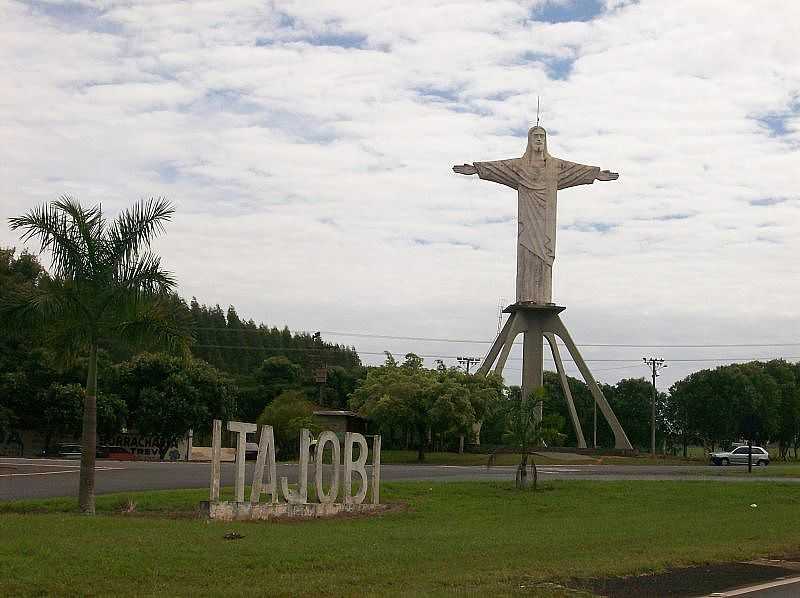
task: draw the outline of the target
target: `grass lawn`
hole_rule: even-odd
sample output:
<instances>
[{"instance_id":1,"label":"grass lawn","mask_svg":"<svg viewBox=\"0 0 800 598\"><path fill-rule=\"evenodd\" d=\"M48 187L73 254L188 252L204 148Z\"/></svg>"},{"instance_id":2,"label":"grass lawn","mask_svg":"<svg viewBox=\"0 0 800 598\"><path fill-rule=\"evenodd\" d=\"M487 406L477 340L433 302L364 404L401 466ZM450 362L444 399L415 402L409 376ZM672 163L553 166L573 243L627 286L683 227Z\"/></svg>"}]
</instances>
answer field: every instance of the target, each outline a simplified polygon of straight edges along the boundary
<instances>
[{"instance_id":1,"label":"grass lawn","mask_svg":"<svg viewBox=\"0 0 800 598\"><path fill-rule=\"evenodd\" d=\"M383 484L383 500L407 503L408 509L371 518L285 523L221 523L171 515L178 511L189 511L207 495L204 489L101 496L97 504L103 514L91 519L73 513L75 501L63 499L0 503L0 595L29 596L47 594L93 596L206 595L423 595L452 593L566 595L545 587L530 590L541 582L664 569L668 566L737 560L800 549L800 487L792 484L688 482L600 482L568 481L547 483L541 493L515 491L510 483L472 482L447 483L399 482ZM112 514L131 500L137 504L137 515ZM241 532L243 539L231 541L222 538L229 531Z\"/></svg>"},{"instance_id":2,"label":"grass lawn","mask_svg":"<svg viewBox=\"0 0 800 598\"><path fill-rule=\"evenodd\" d=\"M750 474L746 465L726 466L710 466L704 471L704 475L739 476L782 477L800 477L800 463L795 463L774 462L766 467L758 467L754 465Z\"/></svg>"}]
</instances>

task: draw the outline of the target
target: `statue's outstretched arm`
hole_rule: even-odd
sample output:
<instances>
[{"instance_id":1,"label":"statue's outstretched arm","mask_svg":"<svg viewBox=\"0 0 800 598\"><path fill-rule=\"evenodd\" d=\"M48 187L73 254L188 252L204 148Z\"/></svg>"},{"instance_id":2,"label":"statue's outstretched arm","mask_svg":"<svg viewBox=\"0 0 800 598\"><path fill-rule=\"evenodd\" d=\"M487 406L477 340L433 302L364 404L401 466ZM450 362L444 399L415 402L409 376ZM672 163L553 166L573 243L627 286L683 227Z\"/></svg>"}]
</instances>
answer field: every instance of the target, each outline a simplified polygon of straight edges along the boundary
<instances>
[{"instance_id":1,"label":"statue's outstretched arm","mask_svg":"<svg viewBox=\"0 0 800 598\"><path fill-rule=\"evenodd\" d=\"M619 173L614 172L607 170L601 170L596 176L596 180L602 181L606 181L617 180L619 177Z\"/></svg>"},{"instance_id":2,"label":"statue's outstretched arm","mask_svg":"<svg viewBox=\"0 0 800 598\"><path fill-rule=\"evenodd\" d=\"M455 173L466 175L473 175L478 173L477 168L472 164L465 163L461 165L454 165L452 169Z\"/></svg>"},{"instance_id":3,"label":"statue's outstretched arm","mask_svg":"<svg viewBox=\"0 0 800 598\"><path fill-rule=\"evenodd\" d=\"M619 174L608 170L602 170L598 167L581 164L559 159L558 168L558 183L557 187L559 190L580 185L592 184L595 180L604 181L611 181L619 178Z\"/></svg>"},{"instance_id":4,"label":"statue's outstretched arm","mask_svg":"<svg viewBox=\"0 0 800 598\"><path fill-rule=\"evenodd\" d=\"M517 189L519 181L519 176L513 166L514 160L497 160L499 161L481 162L475 162L472 164L457 165L453 167L453 171L460 174L467 175L477 174L482 179L506 185L512 188Z\"/></svg>"}]
</instances>

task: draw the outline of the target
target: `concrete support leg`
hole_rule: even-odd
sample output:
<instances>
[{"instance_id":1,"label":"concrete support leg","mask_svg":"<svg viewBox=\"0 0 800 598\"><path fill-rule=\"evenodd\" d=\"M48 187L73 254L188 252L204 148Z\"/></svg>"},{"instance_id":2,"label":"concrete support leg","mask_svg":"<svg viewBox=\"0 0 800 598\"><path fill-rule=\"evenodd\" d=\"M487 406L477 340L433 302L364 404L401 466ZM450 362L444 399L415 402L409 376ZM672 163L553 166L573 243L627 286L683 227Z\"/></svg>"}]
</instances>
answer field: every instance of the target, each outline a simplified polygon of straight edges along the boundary
<instances>
[{"instance_id":1,"label":"concrete support leg","mask_svg":"<svg viewBox=\"0 0 800 598\"><path fill-rule=\"evenodd\" d=\"M561 384L565 399L576 436L578 448L586 448L586 444L582 429L576 410L566 374L560 355L554 334L545 332L544 336L547 340L550 346Z\"/></svg>"},{"instance_id":2,"label":"concrete support leg","mask_svg":"<svg viewBox=\"0 0 800 598\"><path fill-rule=\"evenodd\" d=\"M632 446L609 404L606 400L563 323L559 317L555 316L553 319L553 332L562 339L580 371L593 396L595 401L609 424L615 437L615 448L632 450Z\"/></svg>"},{"instance_id":3,"label":"concrete support leg","mask_svg":"<svg viewBox=\"0 0 800 598\"><path fill-rule=\"evenodd\" d=\"M515 314L510 314L508 318L478 370L476 371L476 375L481 376L487 375L501 350L507 342L509 333L514 325L515 318Z\"/></svg>"},{"instance_id":4,"label":"concrete support leg","mask_svg":"<svg viewBox=\"0 0 800 598\"><path fill-rule=\"evenodd\" d=\"M543 385L543 345L542 340L543 334L540 322L531 318L526 317L523 344L523 357L522 390L524 398L528 396ZM534 413L535 421L539 423L542 419L542 405L538 404Z\"/></svg>"},{"instance_id":5,"label":"concrete support leg","mask_svg":"<svg viewBox=\"0 0 800 598\"><path fill-rule=\"evenodd\" d=\"M501 375L506 364L510 352L517 337L523 330L520 325L521 317L516 314L511 314L509 319L514 319L497 362L494 372Z\"/></svg>"}]
</instances>

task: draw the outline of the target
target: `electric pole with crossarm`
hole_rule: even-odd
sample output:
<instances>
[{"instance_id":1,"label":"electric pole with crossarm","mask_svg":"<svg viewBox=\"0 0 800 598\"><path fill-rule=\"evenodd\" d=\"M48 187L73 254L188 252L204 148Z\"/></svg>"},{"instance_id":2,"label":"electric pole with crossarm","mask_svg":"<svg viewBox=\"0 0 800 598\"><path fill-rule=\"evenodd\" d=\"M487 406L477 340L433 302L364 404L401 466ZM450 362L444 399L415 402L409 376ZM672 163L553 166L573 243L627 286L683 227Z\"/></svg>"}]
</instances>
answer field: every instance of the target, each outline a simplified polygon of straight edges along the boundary
<instances>
[{"instance_id":1,"label":"electric pole with crossarm","mask_svg":"<svg viewBox=\"0 0 800 598\"><path fill-rule=\"evenodd\" d=\"M656 378L659 376L658 371L663 368L667 367L664 359L652 357L650 358L643 357L643 361L651 368L652 374L652 391L651 414L651 456L655 457L656 451L656 400L657 396L656 383Z\"/></svg>"},{"instance_id":2,"label":"electric pole with crossarm","mask_svg":"<svg viewBox=\"0 0 800 598\"><path fill-rule=\"evenodd\" d=\"M465 356L458 356L457 361L461 366L465 368L466 373L469 374L471 365L480 363L481 359L480 358Z\"/></svg>"}]
</instances>

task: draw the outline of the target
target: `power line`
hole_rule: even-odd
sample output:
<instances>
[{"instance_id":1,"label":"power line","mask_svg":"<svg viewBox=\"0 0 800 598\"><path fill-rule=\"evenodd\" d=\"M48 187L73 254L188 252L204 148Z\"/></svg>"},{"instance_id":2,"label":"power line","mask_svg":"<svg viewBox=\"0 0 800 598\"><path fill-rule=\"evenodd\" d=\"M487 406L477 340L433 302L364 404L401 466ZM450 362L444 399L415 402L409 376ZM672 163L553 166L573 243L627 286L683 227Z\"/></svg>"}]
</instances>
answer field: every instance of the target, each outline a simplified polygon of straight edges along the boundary
<instances>
[{"instance_id":1,"label":"power line","mask_svg":"<svg viewBox=\"0 0 800 598\"><path fill-rule=\"evenodd\" d=\"M330 350L325 348L272 348L238 345L202 345L196 344L194 348L223 349L237 349L280 352L284 351L315 352ZM684 362L688 363L697 362L753 361L768 361L776 359L793 360L800 360L800 357L778 357L774 356L760 357L749 357L738 356L730 357L692 359L670 359L671 362ZM410 351L388 351L392 353L403 354L413 353L421 358L436 359L458 359L458 355L421 354ZM619 363L629 363L637 361L629 358L625 359L595 358L597 359L585 359L583 361ZM385 355L386 351L371 352L367 351L356 351L360 355ZM521 361L522 357L508 357L512 361ZM567 362L575 362L570 358L561 358Z\"/></svg>"},{"instance_id":2,"label":"power line","mask_svg":"<svg viewBox=\"0 0 800 598\"><path fill-rule=\"evenodd\" d=\"M581 343L576 346L582 347L641 348L725 348L748 347L791 347L800 346L800 341L787 343L719 343L697 344L646 344L624 343ZM371 338L387 340L405 340L425 342L490 344L493 342L482 339L466 339L408 336L355 332L330 331L320 330L320 334L361 338ZM265 329L250 329L246 328L236 329L205 327L196 327L196 331L212 331L222 333L236 333L240 332L257 333L263 333ZM294 330L293 334L309 334L309 332ZM522 343L515 343L516 346Z\"/></svg>"}]
</instances>

